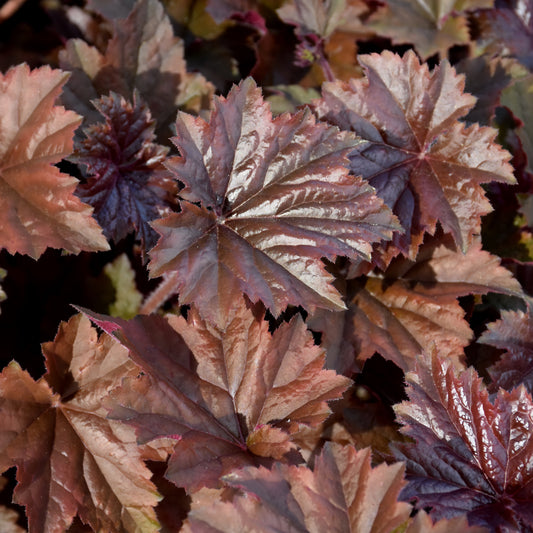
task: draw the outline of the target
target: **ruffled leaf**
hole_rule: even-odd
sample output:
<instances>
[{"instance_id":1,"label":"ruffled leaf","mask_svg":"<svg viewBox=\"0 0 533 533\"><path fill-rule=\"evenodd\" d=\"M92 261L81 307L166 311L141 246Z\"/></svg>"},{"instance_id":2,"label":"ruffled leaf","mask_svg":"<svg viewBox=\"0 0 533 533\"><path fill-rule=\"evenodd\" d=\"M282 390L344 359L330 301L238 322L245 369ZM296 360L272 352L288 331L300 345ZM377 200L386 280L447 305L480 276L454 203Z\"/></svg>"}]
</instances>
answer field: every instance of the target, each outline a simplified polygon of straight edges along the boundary
<instances>
[{"instance_id":1,"label":"ruffled leaf","mask_svg":"<svg viewBox=\"0 0 533 533\"><path fill-rule=\"evenodd\" d=\"M407 375L409 400L395 407L400 423L405 425L403 432L414 440L413 444L396 445L395 457L406 461L408 485L402 492L402 499L414 500L418 508L431 508L432 519L451 518L466 513L470 524L484 526L493 531L526 531L533 528L533 402L523 386L509 393L501 389L494 400L490 401L488 391L473 369L459 371L450 361L434 352L432 356L421 358L415 371Z\"/></svg>"},{"instance_id":2,"label":"ruffled leaf","mask_svg":"<svg viewBox=\"0 0 533 533\"><path fill-rule=\"evenodd\" d=\"M359 61L366 70L367 79L324 84L322 99L314 104L316 115L345 130L353 131L367 141L358 145L350 155L352 173L365 177L399 219L406 233L395 235L392 246L385 256L374 258L382 269L398 251L414 259L425 232L434 233L439 222L446 232L452 234L459 247L465 252L480 230L481 216L492 210L480 184L495 181L514 183L513 168L508 162L510 154L495 143L496 130L476 125L466 126L457 119L466 115L475 103L475 98L463 92L464 80L445 60L430 73L426 64L421 64L413 52L407 52L402 58L388 51L359 57Z\"/></svg>"},{"instance_id":3,"label":"ruffled leaf","mask_svg":"<svg viewBox=\"0 0 533 533\"><path fill-rule=\"evenodd\" d=\"M320 258L339 255L368 258L374 242L390 237L397 225L389 210L366 182L349 174L343 163L345 157L359 142L353 135L316 122L308 111L272 117L270 109L252 79L247 79L232 90L226 99L217 99L209 122L181 113L176 123L177 136L173 139L182 156L170 159L166 166L186 187L180 192L182 211L154 222L153 226L162 236L151 253L150 271L152 276L167 274L173 275L174 285L166 296L179 293L181 304L194 302L202 315L214 320L220 319L235 296L243 292L254 302L261 300L276 316L289 304L302 305L310 310L315 307L344 308L341 297L331 284L332 276L327 273Z\"/></svg>"}]
</instances>

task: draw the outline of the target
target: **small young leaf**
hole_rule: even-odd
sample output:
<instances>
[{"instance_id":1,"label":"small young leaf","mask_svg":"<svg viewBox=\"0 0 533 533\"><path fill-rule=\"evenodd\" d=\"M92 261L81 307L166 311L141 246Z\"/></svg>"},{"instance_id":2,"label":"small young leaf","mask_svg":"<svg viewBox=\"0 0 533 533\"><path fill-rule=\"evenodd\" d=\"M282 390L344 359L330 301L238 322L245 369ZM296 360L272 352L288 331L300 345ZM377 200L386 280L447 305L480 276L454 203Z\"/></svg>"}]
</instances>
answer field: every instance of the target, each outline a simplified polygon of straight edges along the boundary
<instances>
[{"instance_id":1,"label":"small young leaf","mask_svg":"<svg viewBox=\"0 0 533 533\"><path fill-rule=\"evenodd\" d=\"M126 254L122 254L111 263L108 263L104 268L104 272L109 278L115 290L115 301L110 305L109 312L112 316L116 316L126 319L133 318L138 312L143 296L138 290L135 283L135 273Z\"/></svg>"},{"instance_id":2,"label":"small young leaf","mask_svg":"<svg viewBox=\"0 0 533 533\"><path fill-rule=\"evenodd\" d=\"M134 230L145 249L153 247L157 239L157 235L148 223L166 212L171 212L164 197L173 190L162 163L165 158L168 148L154 143L154 122L146 105L135 94L132 104L114 92L93 102L93 104L105 119L105 123L96 123L85 129L85 139L76 143L76 150L71 160L87 167L89 177L87 182L78 186L76 193L84 201L94 207L94 215L102 227L107 238L117 242Z\"/></svg>"}]
</instances>

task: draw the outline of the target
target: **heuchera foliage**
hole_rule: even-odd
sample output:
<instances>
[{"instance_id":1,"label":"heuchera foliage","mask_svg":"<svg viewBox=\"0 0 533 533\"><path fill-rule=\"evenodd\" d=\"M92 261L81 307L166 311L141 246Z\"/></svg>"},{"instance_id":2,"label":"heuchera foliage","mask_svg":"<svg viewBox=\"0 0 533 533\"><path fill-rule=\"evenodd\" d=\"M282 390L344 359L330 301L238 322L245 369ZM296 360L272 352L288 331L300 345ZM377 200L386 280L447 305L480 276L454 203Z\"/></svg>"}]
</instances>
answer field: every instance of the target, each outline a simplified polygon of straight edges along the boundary
<instances>
[{"instance_id":1,"label":"heuchera foliage","mask_svg":"<svg viewBox=\"0 0 533 533\"><path fill-rule=\"evenodd\" d=\"M0 375L0 525L1 533L120 532L492 532L533 531L533 326L531 309L533 262L531 107L531 2L524 0L413 1L401 0L259 0L231 1L88 0L77 5L44 3L37 10L58 42L37 61L7 39L15 58L0 76L0 331L5 342ZM0 21L15 34L21 19L0 12Z\"/></svg>"}]
</instances>

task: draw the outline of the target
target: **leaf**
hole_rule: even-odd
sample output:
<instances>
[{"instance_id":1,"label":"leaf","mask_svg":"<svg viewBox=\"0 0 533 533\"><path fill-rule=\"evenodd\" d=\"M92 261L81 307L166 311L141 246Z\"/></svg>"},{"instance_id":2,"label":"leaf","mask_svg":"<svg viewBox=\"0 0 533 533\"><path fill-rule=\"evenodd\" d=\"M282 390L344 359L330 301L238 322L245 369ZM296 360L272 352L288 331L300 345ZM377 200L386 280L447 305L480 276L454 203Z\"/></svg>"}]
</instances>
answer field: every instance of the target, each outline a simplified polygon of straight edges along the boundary
<instances>
[{"instance_id":1,"label":"leaf","mask_svg":"<svg viewBox=\"0 0 533 533\"><path fill-rule=\"evenodd\" d=\"M314 108L319 117L345 130L351 130L367 141L359 144L350 155L352 172L365 178L399 218L405 233L395 235L392 248L378 263L382 269L398 251L414 259L425 232L434 233L438 221L447 233L451 233L460 248L465 251L479 232L481 216L489 212L490 206L480 184L492 181L515 183L509 154L494 142L496 131L490 128L473 125L467 127L457 120L469 112L476 100L463 92L464 80L445 60L430 73L427 66L420 63L412 50L401 57L385 50L381 55L374 54L360 56L359 61L366 70L367 79L324 84L322 99L315 103Z\"/></svg>"},{"instance_id":2,"label":"leaf","mask_svg":"<svg viewBox=\"0 0 533 533\"><path fill-rule=\"evenodd\" d=\"M173 140L182 155L168 160L166 166L186 187L180 192L182 210L152 224L161 236L151 253L150 274L155 277L169 272L176 284L166 297L179 292L181 304L194 302L202 315L213 320L220 319L236 295L243 292L254 302L261 300L277 316L289 304L301 305L309 309L316 307L343 308L341 297L331 284L332 276L327 273L320 258L341 255L352 257L368 257L373 242L390 237L396 224L389 211L364 181L349 174L343 163L346 155L359 141L351 134L316 122L307 110L294 115L286 114L273 119L269 107L252 79L248 78L232 90L226 99L217 99L209 123L181 112L176 123L177 135Z\"/></svg>"},{"instance_id":3,"label":"leaf","mask_svg":"<svg viewBox=\"0 0 533 533\"><path fill-rule=\"evenodd\" d=\"M529 74L515 80L514 83L502 91L501 98L501 104L509 108L515 117L519 119L522 123L522 127L518 128L517 132L527 156L528 162L527 169L529 172L533 171L533 129L531 125L533 118L532 108L533 104L533 75Z\"/></svg>"},{"instance_id":4,"label":"leaf","mask_svg":"<svg viewBox=\"0 0 533 533\"><path fill-rule=\"evenodd\" d=\"M313 34L325 38L329 37L341 24L344 20L346 16L347 3L346 0L294 0L284 4L281 8L277 9L278 16L285 22L297 26L299 33L303 35L308 34Z\"/></svg>"},{"instance_id":5,"label":"leaf","mask_svg":"<svg viewBox=\"0 0 533 533\"><path fill-rule=\"evenodd\" d=\"M14 501L26 507L31 532L64 533L76 514L96 531L158 531L158 524L153 509L159 498L154 486L150 481L150 472L143 464L134 434L128 427L106 419L107 412L101 402L123 378L137 374L138 369L128 358L127 351L107 335L99 338L87 318L77 315L61 325L55 340L42 345L48 371L37 383L15 362L10 363L0 375L0 416L3 422L0 432L0 472L14 465L18 466L17 476L19 483L15 490Z\"/></svg>"},{"instance_id":6,"label":"leaf","mask_svg":"<svg viewBox=\"0 0 533 533\"><path fill-rule=\"evenodd\" d=\"M76 254L82 250L91 251L108 250L109 246L98 225L91 215L92 209L73 195L78 180L61 172L54 165L72 152L72 136L81 119L78 115L54 104L68 75L63 72L44 67L31 71L26 64L11 68L5 75L0 74L0 107L3 111L0 118L0 246L12 254L28 254L36 260L47 247L62 248Z\"/></svg>"},{"instance_id":7,"label":"leaf","mask_svg":"<svg viewBox=\"0 0 533 533\"><path fill-rule=\"evenodd\" d=\"M108 263L104 268L105 273L111 281L115 289L115 301L110 305L109 312L112 316L117 316L126 319L133 318L138 312L143 296L136 287L135 278L135 272L126 254L120 254L112 263Z\"/></svg>"},{"instance_id":8,"label":"leaf","mask_svg":"<svg viewBox=\"0 0 533 533\"><path fill-rule=\"evenodd\" d=\"M492 531L527 531L533 526L533 473L531 466L533 459L533 403L525 388L520 387L510 393L501 389L492 403L482 381L473 369L459 371L448 359L433 352L432 356L421 357L414 372L407 375L409 401L395 406L399 422L405 425L402 431L414 440L414 444L395 445L397 459L406 460L408 485L402 492L402 500L415 500L418 508L431 508L430 516L434 519L451 518L467 513L469 524L487 527Z\"/></svg>"},{"instance_id":9,"label":"leaf","mask_svg":"<svg viewBox=\"0 0 533 533\"><path fill-rule=\"evenodd\" d=\"M111 417L132 424L137 430L140 442L144 443L160 437L171 437L178 440L166 476L177 485L193 491L205 486L216 487L221 476L243 465L254 464L262 457L280 458L296 445L290 442L291 434L297 434L300 426L320 424L330 412L326 401L337 399L350 384L350 379L322 369L325 355L314 343L303 322L297 316L288 324L283 325L271 335L262 313L256 314L241 303L221 330L202 320L193 307L187 321L180 317L139 316L129 322L91 314L94 321L108 332L113 332L130 351L132 359L141 366L145 374L139 378L125 379L123 386L113 397Z\"/></svg>"},{"instance_id":10,"label":"leaf","mask_svg":"<svg viewBox=\"0 0 533 533\"><path fill-rule=\"evenodd\" d=\"M522 384L530 394L533 394L533 324L531 313L525 313L521 311L502 311L502 319L489 324L487 329L477 341L483 344L487 344L505 350L499 361L488 370L493 382L490 388L496 392L499 387L510 390Z\"/></svg>"},{"instance_id":11,"label":"leaf","mask_svg":"<svg viewBox=\"0 0 533 533\"><path fill-rule=\"evenodd\" d=\"M271 471L264 468L247 467L228 475L224 479L231 486L245 491L245 495L235 497L232 502L213 501L209 499L203 504L197 505L195 500L183 531L187 532L208 531L234 532L239 531L297 531L315 533L337 532L378 533L392 531L408 520L411 507L407 504L395 501L403 485L403 464L371 466L369 448L357 451L353 447L327 443L317 459L313 471L304 466L288 466L276 463Z\"/></svg>"},{"instance_id":12,"label":"leaf","mask_svg":"<svg viewBox=\"0 0 533 533\"><path fill-rule=\"evenodd\" d=\"M456 45L465 45L469 43L470 39L468 27L468 12L493 6L495 0L436 0L428 3L424 0L387 0L384 8L379 11L369 22L371 26L377 33L391 38L394 44L412 43L424 61L438 52L443 59L447 57L448 49Z\"/></svg>"},{"instance_id":13,"label":"leaf","mask_svg":"<svg viewBox=\"0 0 533 533\"><path fill-rule=\"evenodd\" d=\"M148 105L160 132L164 133L165 141L168 136L166 128L174 118L178 106L197 111L205 106L214 88L199 74L187 72L184 57L184 45L182 40L174 36L171 23L159 0L139 0L127 18L113 21L113 35L104 54L79 39L70 39L59 55L61 68L72 72L71 78L65 89L63 100L66 105L84 116L86 125L99 120L99 116L91 107L90 102L113 91L132 101L135 88Z\"/></svg>"},{"instance_id":14,"label":"leaf","mask_svg":"<svg viewBox=\"0 0 533 533\"><path fill-rule=\"evenodd\" d=\"M487 55L483 55L477 57L464 59L454 65L457 73L465 75L465 91L473 95L477 98L475 105L463 119L468 123L473 123L477 122L481 125L490 125L494 117L496 108L500 102L500 96L502 92L510 83L511 77L507 70L507 66L501 59L491 57Z\"/></svg>"},{"instance_id":15,"label":"leaf","mask_svg":"<svg viewBox=\"0 0 533 533\"><path fill-rule=\"evenodd\" d=\"M148 223L170 210L165 197L172 189L162 164L169 149L154 142L154 122L146 105L134 94L133 103L128 102L116 92L92 102L106 121L93 124L84 130L86 138L76 143L76 150L71 160L86 166L89 177L86 183L79 185L76 192L81 199L95 208L94 214L108 239L118 242L134 230L144 248L151 248L157 240L157 235Z\"/></svg>"},{"instance_id":16,"label":"leaf","mask_svg":"<svg viewBox=\"0 0 533 533\"><path fill-rule=\"evenodd\" d=\"M477 33L477 46L489 54L504 57L515 57L529 69L533 68L533 55L531 51L533 42L533 7L530 0L508 0L504 1L498 0L494 9L486 9L473 13L473 19Z\"/></svg>"},{"instance_id":17,"label":"leaf","mask_svg":"<svg viewBox=\"0 0 533 533\"><path fill-rule=\"evenodd\" d=\"M428 239L420 249L416 261L400 258L395 259L384 273L374 272L353 280L348 287L348 310L340 313L318 312L308 321L311 328L323 332L323 345L329 346L338 341L328 338L342 328L344 342L352 342L358 360L363 361L377 353L392 361L405 371L412 370L416 356L435 347L444 356L457 358L472 338L472 332L464 317L464 311L456 298L470 294L485 294L492 291L517 296L521 296L521 287L508 270L501 266L499 258L481 249L480 242L474 245L464 254L455 248L450 237L438 236ZM328 367L344 373L352 366L345 353L333 351L331 359L328 352Z\"/></svg>"}]
</instances>

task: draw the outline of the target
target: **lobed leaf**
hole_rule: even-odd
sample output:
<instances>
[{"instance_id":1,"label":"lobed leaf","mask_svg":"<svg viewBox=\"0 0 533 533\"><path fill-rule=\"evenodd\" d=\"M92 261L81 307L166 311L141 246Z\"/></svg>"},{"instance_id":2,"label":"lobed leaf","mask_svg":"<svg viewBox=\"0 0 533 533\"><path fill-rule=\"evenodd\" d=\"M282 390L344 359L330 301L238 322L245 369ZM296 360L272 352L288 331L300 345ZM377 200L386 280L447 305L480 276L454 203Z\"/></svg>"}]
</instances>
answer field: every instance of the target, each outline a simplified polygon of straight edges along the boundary
<instances>
[{"instance_id":1,"label":"lobed leaf","mask_svg":"<svg viewBox=\"0 0 533 533\"><path fill-rule=\"evenodd\" d=\"M76 192L81 199L95 208L94 215L102 227L107 238L118 242L134 230L144 248L151 248L157 240L157 235L148 223L170 210L165 197L172 189L162 164L169 149L154 142L155 125L149 110L135 93L132 104L114 92L93 102L106 121L93 124L85 129L85 138L76 143L76 151L71 160L86 166L89 177L87 182L79 185Z\"/></svg>"},{"instance_id":2,"label":"lobed leaf","mask_svg":"<svg viewBox=\"0 0 533 533\"><path fill-rule=\"evenodd\" d=\"M19 253L38 258L47 247L62 248L71 252L108 250L109 246L95 220L91 217L92 209L73 195L78 180L59 171L55 164L71 153L73 132L79 124L81 117L54 104L68 75L62 71L44 67L31 71L27 65L22 64L12 68L4 75L0 74L0 107L3 111L0 117L0 246L12 254Z\"/></svg>"},{"instance_id":3,"label":"lobed leaf","mask_svg":"<svg viewBox=\"0 0 533 533\"><path fill-rule=\"evenodd\" d=\"M501 389L492 403L484 385L473 369L460 371L447 359L433 352L432 356L419 358L415 371L407 375L409 401L397 405L395 409L405 434L415 440L414 444L396 444L395 458L406 461L408 485L402 492L403 500L414 500L419 508L431 508L431 516L435 519L456 517L466 513L470 524L484 526L493 531L526 531L533 526L532 500L533 496L533 431L533 403L525 388L520 387L510 393Z\"/></svg>"},{"instance_id":4,"label":"lobed leaf","mask_svg":"<svg viewBox=\"0 0 533 533\"><path fill-rule=\"evenodd\" d=\"M122 388L113 395L111 417L135 426L141 443L163 437L170 437L177 440L166 476L176 484L190 490L197 490L203 486L217 487L220 477L240 466L261 463L261 457L281 459L287 452L296 448L290 437L297 434L301 426L317 425L331 413L326 401L337 399L350 384L349 379L323 369L324 357L299 317L283 325L271 335L262 313L256 314L241 303L222 329L203 320L194 308L190 310L188 320L178 317L139 316L129 322L91 314L96 323L109 332L113 332L130 351L132 359L141 366L146 375L125 380Z\"/></svg>"},{"instance_id":5,"label":"lobed leaf","mask_svg":"<svg viewBox=\"0 0 533 533\"><path fill-rule=\"evenodd\" d=\"M474 13L473 18L477 32L477 45L487 53L504 57L508 56L515 57L529 69L533 68L533 56L531 52L533 41L533 7L529 0L496 0L494 9L484 9Z\"/></svg>"},{"instance_id":6,"label":"lobed leaf","mask_svg":"<svg viewBox=\"0 0 533 533\"><path fill-rule=\"evenodd\" d=\"M475 98L463 92L464 80L445 60L430 73L427 65L420 63L412 51L406 53L402 58L388 51L382 53L360 56L359 61L366 70L367 80L324 83L323 96L313 106L318 117L347 130L353 131L366 140L355 148L350 155L352 172L365 178L399 218L405 233L395 235L388 253L374 257L381 269L399 252L414 258L425 233L435 233L438 221L446 233L451 233L460 248L465 252L480 231L481 217L491 209L480 184L495 181L514 183L513 168L508 162L511 155L495 143L496 130L476 125L466 126L457 120L466 115L475 103Z\"/></svg>"},{"instance_id":7,"label":"lobed leaf","mask_svg":"<svg viewBox=\"0 0 533 533\"><path fill-rule=\"evenodd\" d=\"M493 381L491 388L496 391L499 387L510 390L522 384L531 395L533 391L533 323L530 311L526 313L519 311L502 311L501 319L488 325L487 329L477 341L483 344L488 344L504 350L499 361L489 368L489 373Z\"/></svg>"},{"instance_id":8,"label":"lobed leaf","mask_svg":"<svg viewBox=\"0 0 533 533\"><path fill-rule=\"evenodd\" d=\"M0 432L0 472L16 464L19 483L15 490L15 502L25 506L31 532L64 533L76 515L96 531L159 531L153 508L160 497L150 480L151 473L144 465L133 432L128 427L107 419L102 402L112 389L118 386L124 377L136 375L139 369L128 358L127 351L107 335L99 338L87 318L77 315L61 325L55 340L42 345L48 371L37 383L13 361L0 373L0 416L3 422Z\"/></svg>"},{"instance_id":9,"label":"lobed leaf","mask_svg":"<svg viewBox=\"0 0 533 533\"><path fill-rule=\"evenodd\" d=\"M471 246L465 254L455 248L451 238L438 235L422 244L415 262L404 258L396 258L383 273L371 273L353 280L348 286L348 310L340 313L316 312L309 322L311 328L323 332L323 344L332 349L328 354L328 367L343 373L354 367L353 353L358 360L366 360L376 352L393 361L405 371L412 370L416 356L435 347L443 356L457 357L472 338L472 332L457 298L470 294L485 294L491 291L521 296L521 287L508 270L501 266L498 258L481 249L480 243ZM354 347L350 352L344 344L348 342Z\"/></svg>"},{"instance_id":10,"label":"lobed leaf","mask_svg":"<svg viewBox=\"0 0 533 533\"><path fill-rule=\"evenodd\" d=\"M467 45L470 41L468 22L468 12L492 7L495 0L436 0L429 3L424 0L387 0L384 7L369 22L371 26L377 33L391 38L394 44L412 43L419 54L425 60L438 53L441 58L446 58L448 50L455 45Z\"/></svg>"},{"instance_id":11,"label":"lobed leaf","mask_svg":"<svg viewBox=\"0 0 533 533\"><path fill-rule=\"evenodd\" d=\"M200 110L213 92L213 87L199 74L187 72L184 57L184 42L174 35L171 22L160 2L156 0L139 0L126 18L113 20L113 34L104 53L79 39L70 39L59 55L61 68L71 71L72 75L63 95L64 103L84 116L86 125L99 120L99 116L89 103L113 91L132 101L135 89L148 105L160 131L167 138L166 128L174 118L178 107Z\"/></svg>"},{"instance_id":12,"label":"lobed leaf","mask_svg":"<svg viewBox=\"0 0 533 533\"><path fill-rule=\"evenodd\" d=\"M208 501L194 500L183 531L190 532L209 530L225 532L248 531L270 531L323 533L334 531L365 533L370 532L390 532L408 520L411 507L396 500L403 485L403 464L371 466L369 448L357 451L352 447L326 443L312 470L304 466L289 466L278 463L271 469L247 467L228 475L224 479L230 486L245 491L245 495L235 497L232 502Z\"/></svg>"},{"instance_id":13,"label":"lobed leaf","mask_svg":"<svg viewBox=\"0 0 533 533\"><path fill-rule=\"evenodd\" d=\"M333 278L326 271L320 258L340 255L368 258L374 242L390 238L396 223L389 210L364 181L349 174L343 163L344 158L359 142L353 135L316 122L308 111L273 117L253 80L249 78L233 89L226 99L217 99L209 122L181 113L176 123L177 136L173 139L181 155L167 161L166 166L185 187L180 193L182 211L154 222L153 226L162 236L151 253L150 271L152 276L170 273L176 283L168 296L179 292L181 304L194 303L202 315L212 320L221 319L235 295L243 292L254 302L261 300L276 316L289 304L301 305L311 310L315 307L344 308L341 297L330 283Z\"/></svg>"}]
</instances>

